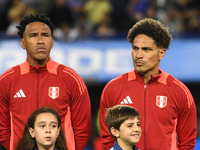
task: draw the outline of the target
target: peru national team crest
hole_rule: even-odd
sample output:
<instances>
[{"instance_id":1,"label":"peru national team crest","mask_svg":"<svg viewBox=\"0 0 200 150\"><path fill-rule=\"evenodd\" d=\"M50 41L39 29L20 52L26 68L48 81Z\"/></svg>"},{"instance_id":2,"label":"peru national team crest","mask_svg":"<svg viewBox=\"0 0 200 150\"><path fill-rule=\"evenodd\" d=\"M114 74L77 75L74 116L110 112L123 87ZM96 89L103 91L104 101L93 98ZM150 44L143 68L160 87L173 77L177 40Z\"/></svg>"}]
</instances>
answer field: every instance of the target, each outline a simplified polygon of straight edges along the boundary
<instances>
[{"instance_id":1,"label":"peru national team crest","mask_svg":"<svg viewBox=\"0 0 200 150\"><path fill-rule=\"evenodd\" d=\"M48 93L50 98L55 99L59 97L59 87L49 87L49 93Z\"/></svg>"},{"instance_id":2,"label":"peru national team crest","mask_svg":"<svg viewBox=\"0 0 200 150\"><path fill-rule=\"evenodd\" d=\"M165 107L166 105L167 107L167 97L165 96L156 96L156 105L161 108Z\"/></svg>"}]
</instances>

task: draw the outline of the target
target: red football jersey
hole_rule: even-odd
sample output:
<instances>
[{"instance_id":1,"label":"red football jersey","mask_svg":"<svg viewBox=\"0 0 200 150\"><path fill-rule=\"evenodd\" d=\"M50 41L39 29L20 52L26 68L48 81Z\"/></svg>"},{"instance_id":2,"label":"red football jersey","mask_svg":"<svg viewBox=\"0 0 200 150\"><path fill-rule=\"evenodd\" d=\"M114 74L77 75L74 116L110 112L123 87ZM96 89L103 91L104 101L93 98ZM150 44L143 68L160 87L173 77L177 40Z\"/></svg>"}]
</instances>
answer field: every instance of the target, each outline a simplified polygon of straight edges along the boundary
<instances>
[{"instance_id":1,"label":"red football jersey","mask_svg":"<svg viewBox=\"0 0 200 150\"><path fill-rule=\"evenodd\" d=\"M108 149L112 147L114 140L111 136L106 126L104 118L106 113L106 109L119 104L129 105L136 108L140 114L142 134L140 141L135 145L141 150L161 150L194 149L196 141L197 132L197 128L196 107L192 96L190 92L186 86L180 81L176 79L170 75L160 70L161 74L157 76L152 76L151 80L149 80L147 84L144 84L143 78L134 70L134 71L124 74L110 81L105 87L102 94L100 104L100 119L99 117L101 138L105 148Z\"/></svg>"},{"instance_id":2,"label":"red football jersey","mask_svg":"<svg viewBox=\"0 0 200 150\"><path fill-rule=\"evenodd\" d=\"M36 66L37 67L30 66L27 61L20 65L14 67L4 73L0 77L0 137L0 143L7 149L13 150L22 136L23 129L31 113L38 108L44 106L53 106L58 112L61 118L62 124L61 124L65 134L67 145L70 150L83 150L87 144L91 135L91 106L88 91L86 85L82 79L75 71L68 67L58 63L50 59L48 63L44 66L40 67Z\"/></svg>"}]
</instances>

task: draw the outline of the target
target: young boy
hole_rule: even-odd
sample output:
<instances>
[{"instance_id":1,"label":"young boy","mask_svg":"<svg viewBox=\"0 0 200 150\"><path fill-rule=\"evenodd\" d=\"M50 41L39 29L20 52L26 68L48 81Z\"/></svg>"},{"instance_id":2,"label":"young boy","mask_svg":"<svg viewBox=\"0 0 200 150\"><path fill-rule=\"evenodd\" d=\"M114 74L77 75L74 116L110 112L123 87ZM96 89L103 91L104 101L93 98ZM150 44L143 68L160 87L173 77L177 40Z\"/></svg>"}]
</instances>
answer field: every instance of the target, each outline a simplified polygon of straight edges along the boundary
<instances>
[{"instance_id":1,"label":"young boy","mask_svg":"<svg viewBox=\"0 0 200 150\"><path fill-rule=\"evenodd\" d=\"M133 107L126 105L117 105L107 109L107 113L105 117L105 121L109 131L115 140L115 142L113 146L110 150L138 150L138 149L134 144L138 143L141 136L140 117L139 112Z\"/></svg>"}]
</instances>

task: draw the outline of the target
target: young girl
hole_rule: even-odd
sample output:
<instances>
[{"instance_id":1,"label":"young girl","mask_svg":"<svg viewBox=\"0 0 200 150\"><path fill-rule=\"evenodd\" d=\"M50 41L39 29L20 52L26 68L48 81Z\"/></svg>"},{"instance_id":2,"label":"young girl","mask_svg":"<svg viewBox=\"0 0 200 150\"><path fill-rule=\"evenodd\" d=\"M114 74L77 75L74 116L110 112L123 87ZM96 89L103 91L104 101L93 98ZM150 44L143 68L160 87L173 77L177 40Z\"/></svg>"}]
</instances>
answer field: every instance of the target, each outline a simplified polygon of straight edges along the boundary
<instances>
[{"instance_id":1,"label":"young girl","mask_svg":"<svg viewBox=\"0 0 200 150\"><path fill-rule=\"evenodd\" d=\"M65 138L64 133L61 127L61 121L60 117L56 111L54 109L46 107L41 107L34 111L30 116L28 120L24 129L23 135L18 144L15 150L67 150L66 142Z\"/></svg>"}]
</instances>

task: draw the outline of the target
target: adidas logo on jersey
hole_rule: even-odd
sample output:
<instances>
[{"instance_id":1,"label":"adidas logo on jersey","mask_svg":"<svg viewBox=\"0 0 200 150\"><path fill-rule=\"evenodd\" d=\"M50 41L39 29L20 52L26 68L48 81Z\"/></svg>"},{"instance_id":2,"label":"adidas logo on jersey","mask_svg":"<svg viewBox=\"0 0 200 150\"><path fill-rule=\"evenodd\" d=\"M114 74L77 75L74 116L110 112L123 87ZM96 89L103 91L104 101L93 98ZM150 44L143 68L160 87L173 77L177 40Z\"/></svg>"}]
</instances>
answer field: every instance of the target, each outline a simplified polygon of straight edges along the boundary
<instances>
[{"instance_id":1,"label":"adidas logo on jersey","mask_svg":"<svg viewBox=\"0 0 200 150\"><path fill-rule=\"evenodd\" d=\"M121 100L121 104L133 104L133 103L129 96L128 96L124 99L123 100L122 102Z\"/></svg>"},{"instance_id":2,"label":"adidas logo on jersey","mask_svg":"<svg viewBox=\"0 0 200 150\"><path fill-rule=\"evenodd\" d=\"M26 97L22 89L20 89L19 92L16 93L16 95L14 95L14 98L25 97Z\"/></svg>"}]
</instances>

